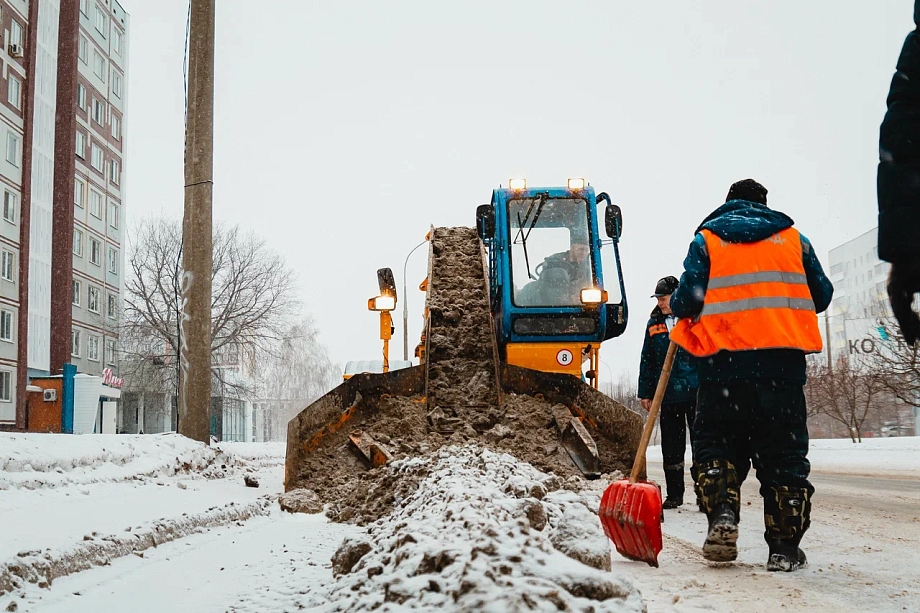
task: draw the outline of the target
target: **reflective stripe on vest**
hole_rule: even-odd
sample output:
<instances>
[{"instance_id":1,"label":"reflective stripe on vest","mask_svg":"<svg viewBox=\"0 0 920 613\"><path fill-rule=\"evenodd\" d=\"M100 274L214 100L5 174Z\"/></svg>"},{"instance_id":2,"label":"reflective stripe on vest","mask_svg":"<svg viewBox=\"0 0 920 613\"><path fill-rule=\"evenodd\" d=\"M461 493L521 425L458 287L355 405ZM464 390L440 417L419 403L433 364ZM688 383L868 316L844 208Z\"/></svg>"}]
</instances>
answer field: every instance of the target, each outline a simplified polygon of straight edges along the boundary
<instances>
[{"instance_id":1,"label":"reflective stripe on vest","mask_svg":"<svg viewBox=\"0 0 920 613\"><path fill-rule=\"evenodd\" d=\"M756 243L729 243L708 230L702 230L710 259L710 276L702 310L696 321L681 320L671 334L671 339L695 356L705 357L723 350L738 351L785 348L816 352L822 348L815 307L808 285L802 258L801 237L796 230L789 228Z\"/></svg>"}]
</instances>

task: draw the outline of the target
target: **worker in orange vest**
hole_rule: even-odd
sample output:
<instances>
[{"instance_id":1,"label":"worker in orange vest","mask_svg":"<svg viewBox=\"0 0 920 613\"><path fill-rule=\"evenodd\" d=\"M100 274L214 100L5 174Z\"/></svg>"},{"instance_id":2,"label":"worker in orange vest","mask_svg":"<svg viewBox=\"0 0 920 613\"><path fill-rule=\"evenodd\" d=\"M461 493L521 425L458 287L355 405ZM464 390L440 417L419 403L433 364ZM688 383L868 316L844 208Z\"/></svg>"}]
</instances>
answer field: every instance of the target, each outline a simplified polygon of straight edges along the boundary
<instances>
[{"instance_id":1,"label":"worker in orange vest","mask_svg":"<svg viewBox=\"0 0 920 613\"><path fill-rule=\"evenodd\" d=\"M699 473L699 487L710 524L702 552L708 561L730 561L736 559L741 486L753 461L764 500L765 538L769 547L767 570L793 571L806 565L806 557L799 544L810 523L811 498L815 490L809 481L808 436L804 390L806 378L806 354L822 351L817 315L829 306L834 286L824 273L813 247L793 226L793 219L767 207L767 189L752 178L732 184L725 202L701 223L684 262L685 271L671 300L671 310L680 320L671 333L671 340L698 358L699 388L693 450Z\"/></svg>"}]
</instances>

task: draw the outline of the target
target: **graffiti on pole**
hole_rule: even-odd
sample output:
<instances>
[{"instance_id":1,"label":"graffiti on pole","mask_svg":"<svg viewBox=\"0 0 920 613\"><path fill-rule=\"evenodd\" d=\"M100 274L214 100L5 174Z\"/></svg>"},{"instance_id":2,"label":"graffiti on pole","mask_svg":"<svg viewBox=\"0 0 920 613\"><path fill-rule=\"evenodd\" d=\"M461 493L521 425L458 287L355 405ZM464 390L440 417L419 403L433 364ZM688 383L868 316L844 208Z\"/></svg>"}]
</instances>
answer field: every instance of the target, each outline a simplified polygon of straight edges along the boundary
<instances>
[{"instance_id":1,"label":"graffiti on pole","mask_svg":"<svg viewBox=\"0 0 920 613\"><path fill-rule=\"evenodd\" d=\"M181 330L180 347L180 367L181 371L180 394L180 408L187 410L187 397L186 395L189 377L188 342L188 325L192 317L188 314L189 292L194 280L193 272L187 271L182 275L181 285L180 332Z\"/></svg>"}]
</instances>

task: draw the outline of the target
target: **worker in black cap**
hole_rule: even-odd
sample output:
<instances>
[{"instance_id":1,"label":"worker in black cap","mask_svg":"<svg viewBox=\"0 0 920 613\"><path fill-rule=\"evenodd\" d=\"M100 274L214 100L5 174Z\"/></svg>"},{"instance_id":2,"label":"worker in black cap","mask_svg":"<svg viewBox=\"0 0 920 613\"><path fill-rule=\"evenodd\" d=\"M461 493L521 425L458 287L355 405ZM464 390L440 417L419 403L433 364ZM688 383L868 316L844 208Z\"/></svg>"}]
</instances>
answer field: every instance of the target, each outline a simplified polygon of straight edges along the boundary
<instances>
[{"instance_id":1,"label":"worker in black cap","mask_svg":"<svg viewBox=\"0 0 920 613\"><path fill-rule=\"evenodd\" d=\"M678 349L660 412L661 442L667 494L663 505L664 509L673 509L683 505L684 485L684 465L687 431L692 429L695 412L697 389L699 385L695 358L682 349ZM652 297L657 299L657 304L651 314L647 327L641 357L638 388L638 396L644 409L649 410L659 380L670 341L670 329L675 321L670 308L670 296L678 287L678 279L672 276L659 279ZM694 462L690 471L695 485L698 479ZM697 502L699 507L700 499L697 491Z\"/></svg>"}]
</instances>

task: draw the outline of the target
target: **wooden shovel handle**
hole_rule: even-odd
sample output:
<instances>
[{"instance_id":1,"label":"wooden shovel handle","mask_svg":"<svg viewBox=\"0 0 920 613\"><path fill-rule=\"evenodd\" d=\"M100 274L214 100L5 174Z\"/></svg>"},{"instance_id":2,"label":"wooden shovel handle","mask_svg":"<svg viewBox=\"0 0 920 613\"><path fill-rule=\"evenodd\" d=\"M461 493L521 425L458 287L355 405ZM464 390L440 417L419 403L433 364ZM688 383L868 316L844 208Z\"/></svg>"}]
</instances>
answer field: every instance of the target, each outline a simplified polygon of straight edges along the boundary
<instances>
[{"instance_id":1,"label":"wooden shovel handle","mask_svg":"<svg viewBox=\"0 0 920 613\"><path fill-rule=\"evenodd\" d=\"M654 397L650 408L629 479L630 483L636 483L645 463L646 452L654 427L668 384L677 349L677 345L672 341L669 345Z\"/></svg>"}]
</instances>

